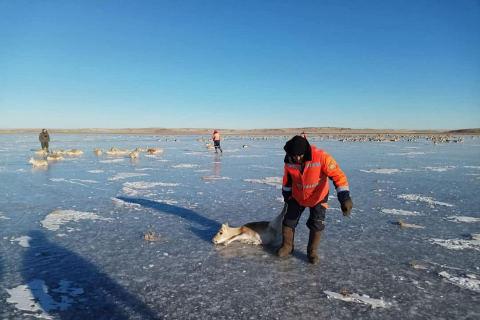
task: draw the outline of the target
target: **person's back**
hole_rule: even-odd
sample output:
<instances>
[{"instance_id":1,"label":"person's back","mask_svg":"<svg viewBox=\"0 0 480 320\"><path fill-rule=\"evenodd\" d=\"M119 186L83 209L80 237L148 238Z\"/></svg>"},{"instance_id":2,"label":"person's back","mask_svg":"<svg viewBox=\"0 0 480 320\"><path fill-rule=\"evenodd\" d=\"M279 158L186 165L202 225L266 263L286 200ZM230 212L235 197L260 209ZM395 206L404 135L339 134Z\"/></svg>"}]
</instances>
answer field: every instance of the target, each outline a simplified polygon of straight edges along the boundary
<instances>
[{"instance_id":1,"label":"person's back","mask_svg":"<svg viewBox=\"0 0 480 320\"><path fill-rule=\"evenodd\" d=\"M220 146L220 135L218 131L219 130L214 130L214 132L212 136L212 140L214 141L215 153L218 153L217 149L221 149L220 150L223 154L223 151Z\"/></svg>"},{"instance_id":2,"label":"person's back","mask_svg":"<svg viewBox=\"0 0 480 320\"><path fill-rule=\"evenodd\" d=\"M49 143L50 139L48 131L46 129L42 129L42 131L39 135L39 140L41 143L42 150L45 150L45 148L48 153L49 151Z\"/></svg>"}]
</instances>

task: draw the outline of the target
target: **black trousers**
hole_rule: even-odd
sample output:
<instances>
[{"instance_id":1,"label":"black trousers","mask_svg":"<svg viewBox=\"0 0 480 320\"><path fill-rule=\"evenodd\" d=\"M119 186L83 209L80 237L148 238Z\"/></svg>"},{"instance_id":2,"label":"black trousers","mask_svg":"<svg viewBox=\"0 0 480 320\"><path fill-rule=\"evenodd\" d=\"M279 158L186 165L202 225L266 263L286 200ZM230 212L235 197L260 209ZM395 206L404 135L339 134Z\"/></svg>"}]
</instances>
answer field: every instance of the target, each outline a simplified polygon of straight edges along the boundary
<instances>
[{"instance_id":1,"label":"black trousers","mask_svg":"<svg viewBox=\"0 0 480 320\"><path fill-rule=\"evenodd\" d=\"M49 143L47 142L41 142L41 145L42 149L48 149L49 147Z\"/></svg>"},{"instance_id":2,"label":"black trousers","mask_svg":"<svg viewBox=\"0 0 480 320\"><path fill-rule=\"evenodd\" d=\"M318 204L310 208L310 215L308 220L306 224L308 228L312 231L316 232L323 231L325 227L324 222L326 215L326 209L320 202ZM288 202L288 207L287 212L283 220L283 225L295 229L298 224L300 218L302 214L306 207L301 206L293 197Z\"/></svg>"}]
</instances>

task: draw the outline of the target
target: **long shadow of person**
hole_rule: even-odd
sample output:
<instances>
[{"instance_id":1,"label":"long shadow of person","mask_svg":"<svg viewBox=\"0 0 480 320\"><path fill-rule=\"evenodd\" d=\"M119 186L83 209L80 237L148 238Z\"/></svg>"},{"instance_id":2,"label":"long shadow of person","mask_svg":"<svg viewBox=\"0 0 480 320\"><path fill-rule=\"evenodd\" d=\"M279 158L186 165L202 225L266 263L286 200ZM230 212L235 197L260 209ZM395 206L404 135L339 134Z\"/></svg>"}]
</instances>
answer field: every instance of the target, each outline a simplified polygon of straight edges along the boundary
<instances>
[{"instance_id":1,"label":"long shadow of person","mask_svg":"<svg viewBox=\"0 0 480 320\"><path fill-rule=\"evenodd\" d=\"M220 223L216 221L203 216L199 214L194 211L184 208L164 203L149 200L145 199L126 197L120 197L122 196L116 198L129 203L133 203L138 204L145 207L148 207L161 212L177 216L189 221L193 222L202 228L198 228L191 225L190 230L196 234L200 238L205 241L210 242L215 234L216 234L221 225Z\"/></svg>"},{"instance_id":2,"label":"long shadow of person","mask_svg":"<svg viewBox=\"0 0 480 320\"><path fill-rule=\"evenodd\" d=\"M60 319L155 319L162 318L137 297L117 283L100 269L77 254L63 247L49 241L44 233L34 230L28 234L32 238L31 247L24 253L22 276L26 284L25 291L30 293L35 298L30 298L33 312L44 317L49 315Z\"/></svg>"}]
</instances>

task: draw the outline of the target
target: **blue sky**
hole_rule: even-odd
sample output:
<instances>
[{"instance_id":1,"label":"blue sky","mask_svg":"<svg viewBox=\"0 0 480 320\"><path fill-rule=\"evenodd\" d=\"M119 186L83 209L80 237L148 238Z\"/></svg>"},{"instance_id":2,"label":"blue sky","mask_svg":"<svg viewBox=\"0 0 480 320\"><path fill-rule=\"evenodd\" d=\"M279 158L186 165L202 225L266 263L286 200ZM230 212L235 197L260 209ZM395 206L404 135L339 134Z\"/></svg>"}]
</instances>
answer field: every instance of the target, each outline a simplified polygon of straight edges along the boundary
<instances>
[{"instance_id":1,"label":"blue sky","mask_svg":"<svg viewBox=\"0 0 480 320\"><path fill-rule=\"evenodd\" d=\"M0 128L133 128L156 127L228 128L236 129L298 127L319 127L439 129L479 128L480 121L480 2L475 0L357 1L206 0L186 1L114 1L0 0Z\"/></svg>"}]
</instances>

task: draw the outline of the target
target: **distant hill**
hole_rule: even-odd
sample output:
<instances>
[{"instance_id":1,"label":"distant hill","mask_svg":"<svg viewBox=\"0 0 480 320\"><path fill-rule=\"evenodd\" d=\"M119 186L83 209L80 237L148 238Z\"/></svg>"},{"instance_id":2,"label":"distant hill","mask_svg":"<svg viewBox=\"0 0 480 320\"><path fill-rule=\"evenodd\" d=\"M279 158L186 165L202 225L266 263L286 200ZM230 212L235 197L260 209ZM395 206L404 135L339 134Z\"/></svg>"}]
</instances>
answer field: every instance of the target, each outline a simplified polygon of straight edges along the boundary
<instances>
[{"instance_id":1,"label":"distant hill","mask_svg":"<svg viewBox=\"0 0 480 320\"><path fill-rule=\"evenodd\" d=\"M383 134L408 135L454 134L480 135L480 128L474 129L465 129L449 131L450 130L424 130L390 129L360 129L329 127L306 127L304 128L278 128L256 129L247 130L247 129L198 128L127 128L111 129L93 128L75 129L47 128L50 133L85 134L138 134L161 135L194 135L207 136L212 134L214 129L218 129L222 135L283 135L287 136L298 135L304 132L308 135L368 135ZM31 129L0 129L0 133L37 133L41 132L41 128L35 128Z\"/></svg>"},{"instance_id":2,"label":"distant hill","mask_svg":"<svg viewBox=\"0 0 480 320\"><path fill-rule=\"evenodd\" d=\"M466 135L470 134L475 135L479 135L480 133L480 128L474 128L470 129L462 129L449 131L449 133L454 134L466 134Z\"/></svg>"}]
</instances>

